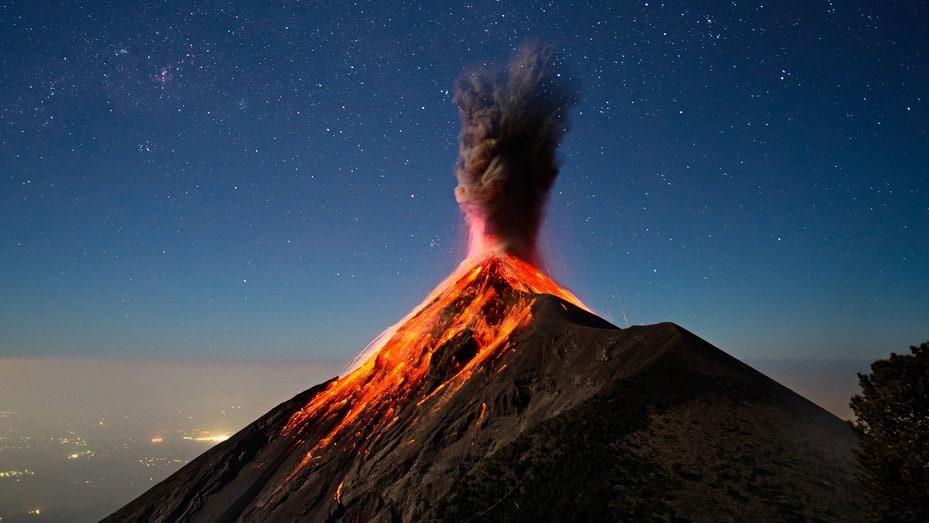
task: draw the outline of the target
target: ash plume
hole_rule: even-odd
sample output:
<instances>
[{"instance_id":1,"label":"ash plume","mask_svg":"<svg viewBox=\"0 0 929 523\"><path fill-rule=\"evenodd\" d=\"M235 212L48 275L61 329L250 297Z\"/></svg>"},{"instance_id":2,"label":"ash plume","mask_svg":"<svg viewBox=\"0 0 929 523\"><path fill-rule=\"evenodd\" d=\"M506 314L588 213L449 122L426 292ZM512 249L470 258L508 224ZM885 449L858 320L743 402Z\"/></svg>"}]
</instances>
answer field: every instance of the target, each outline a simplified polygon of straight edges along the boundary
<instances>
[{"instance_id":1,"label":"ash plume","mask_svg":"<svg viewBox=\"0 0 929 523\"><path fill-rule=\"evenodd\" d=\"M555 70L555 60L551 49L530 43L518 51L504 67L487 66L466 72L456 85L453 101L459 110L462 126L459 138L459 157L455 169L458 182L455 195L470 229L470 256L499 248L534 264L541 263L536 243L548 195L559 170L556 149L568 128L568 112L578 98L573 84Z\"/></svg>"}]
</instances>

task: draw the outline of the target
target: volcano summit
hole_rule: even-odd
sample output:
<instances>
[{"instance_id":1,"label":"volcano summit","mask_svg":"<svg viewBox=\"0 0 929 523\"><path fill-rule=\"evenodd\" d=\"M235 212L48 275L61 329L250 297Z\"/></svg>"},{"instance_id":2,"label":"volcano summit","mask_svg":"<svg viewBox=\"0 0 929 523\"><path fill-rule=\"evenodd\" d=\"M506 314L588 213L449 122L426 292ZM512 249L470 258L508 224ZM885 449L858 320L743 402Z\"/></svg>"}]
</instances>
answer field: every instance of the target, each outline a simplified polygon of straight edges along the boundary
<instances>
[{"instance_id":1,"label":"volcano summit","mask_svg":"<svg viewBox=\"0 0 929 523\"><path fill-rule=\"evenodd\" d=\"M521 52L505 69L467 74L455 96L463 120L456 196L471 230L471 253L416 309L372 342L345 375L314 387L272 410L109 517L108 521L233 521L708 520L858 520L864 512L851 449L855 443L850 429L837 418L674 324L619 328L593 314L582 302L543 273L535 241L547 194L557 174L555 149L566 128L566 112L575 97L553 70L551 53L530 48Z\"/></svg>"}]
</instances>

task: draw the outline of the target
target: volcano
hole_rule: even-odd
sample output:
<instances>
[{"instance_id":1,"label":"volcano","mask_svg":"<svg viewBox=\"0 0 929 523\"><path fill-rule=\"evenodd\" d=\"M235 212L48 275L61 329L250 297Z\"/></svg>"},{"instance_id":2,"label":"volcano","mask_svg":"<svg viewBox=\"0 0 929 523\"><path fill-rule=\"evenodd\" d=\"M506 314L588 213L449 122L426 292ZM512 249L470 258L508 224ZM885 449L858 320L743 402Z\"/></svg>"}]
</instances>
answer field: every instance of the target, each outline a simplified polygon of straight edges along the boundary
<instances>
[{"instance_id":1,"label":"volcano","mask_svg":"<svg viewBox=\"0 0 929 523\"><path fill-rule=\"evenodd\" d=\"M644 520L858 520L865 513L852 452L855 442L849 428L834 416L671 322L620 329L592 313L581 301L528 262L502 251L468 259L409 315L374 341L345 375L313 387L277 407L223 443L217 445L104 521L425 521L516 520L537 521Z\"/></svg>"},{"instance_id":2,"label":"volcano","mask_svg":"<svg viewBox=\"0 0 929 523\"><path fill-rule=\"evenodd\" d=\"M670 322L620 329L599 317L542 271L537 239L547 197L559 171L556 149L567 128L567 114L577 97L567 75L557 72L551 51L531 44L518 52L505 68L483 68L462 77L453 97L461 117L455 196L469 229L469 257L412 312L373 341L342 376L312 388L276 408L110 516L107 521L463 521L478 520L572 521L577 520L855 520L864 512L852 454L853 434L842 421Z\"/></svg>"}]
</instances>

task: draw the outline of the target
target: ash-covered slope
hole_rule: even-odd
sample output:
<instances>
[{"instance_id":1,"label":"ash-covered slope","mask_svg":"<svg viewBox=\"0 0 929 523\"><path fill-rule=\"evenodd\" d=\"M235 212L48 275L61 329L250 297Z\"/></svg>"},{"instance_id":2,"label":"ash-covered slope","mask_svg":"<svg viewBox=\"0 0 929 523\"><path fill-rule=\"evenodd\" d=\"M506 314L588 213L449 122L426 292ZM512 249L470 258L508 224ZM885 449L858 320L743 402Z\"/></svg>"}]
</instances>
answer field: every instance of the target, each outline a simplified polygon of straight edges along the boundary
<instances>
[{"instance_id":1,"label":"ash-covered slope","mask_svg":"<svg viewBox=\"0 0 929 523\"><path fill-rule=\"evenodd\" d=\"M853 437L844 422L679 327L669 323L619 329L565 299L511 285L506 261L485 263L479 277L454 281L457 298L444 300L448 293L437 293L390 336L423 349L394 361L384 354L401 346L384 343L375 363L344 378L318 385L276 408L222 444L216 446L114 514L106 521L277 521L584 520L862 520L863 504L852 455ZM337 394L339 383L354 383Z\"/></svg>"}]
</instances>

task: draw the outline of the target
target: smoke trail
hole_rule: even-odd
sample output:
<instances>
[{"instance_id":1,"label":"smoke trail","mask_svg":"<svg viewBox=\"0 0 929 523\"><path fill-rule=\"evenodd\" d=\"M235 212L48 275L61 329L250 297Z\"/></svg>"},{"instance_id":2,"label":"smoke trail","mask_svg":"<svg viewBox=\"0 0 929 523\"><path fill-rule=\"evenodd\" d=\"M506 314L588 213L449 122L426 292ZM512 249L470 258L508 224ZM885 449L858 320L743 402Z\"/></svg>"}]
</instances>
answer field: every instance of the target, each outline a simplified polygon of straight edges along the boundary
<instances>
[{"instance_id":1,"label":"smoke trail","mask_svg":"<svg viewBox=\"0 0 929 523\"><path fill-rule=\"evenodd\" d=\"M556 149L567 129L568 112L577 99L572 83L555 71L552 50L533 44L522 47L505 67L484 67L466 73L457 83L453 99L460 112L462 128L459 138L459 158L455 168L458 184L454 193L470 229L470 256L487 250L502 249L535 264L541 263L536 243L549 191L558 173Z\"/></svg>"}]
</instances>

